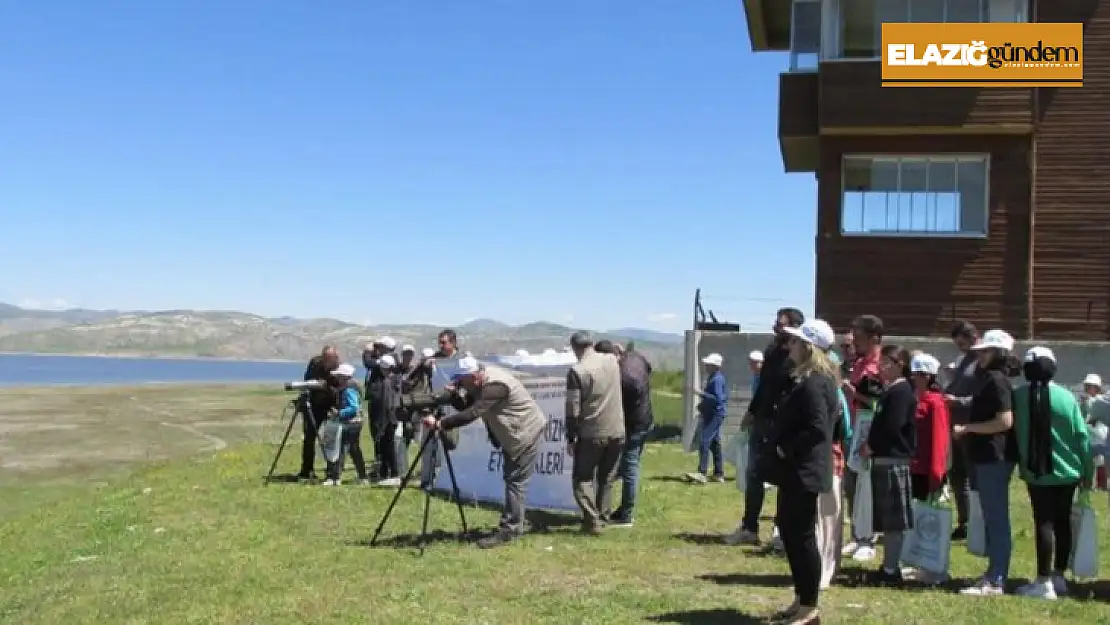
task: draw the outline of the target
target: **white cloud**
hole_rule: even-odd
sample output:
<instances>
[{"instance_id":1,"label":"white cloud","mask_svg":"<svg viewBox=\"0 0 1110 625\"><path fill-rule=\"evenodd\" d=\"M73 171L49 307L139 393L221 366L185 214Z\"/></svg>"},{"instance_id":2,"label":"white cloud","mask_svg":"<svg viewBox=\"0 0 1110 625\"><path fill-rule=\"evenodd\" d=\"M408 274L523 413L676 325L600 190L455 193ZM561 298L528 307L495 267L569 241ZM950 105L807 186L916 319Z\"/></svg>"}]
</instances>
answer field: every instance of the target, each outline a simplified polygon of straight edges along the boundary
<instances>
[{"instance_id":1,"label":"white cloud","mask_svg":"<svg viewBox=\"0 0 1110 625\"><path fill-rule=\"evenodd\" d=\"M25 309L44 310L65 310L73 307L71 303L62 298L55 298L43 300L34 298L28 298L20 301L18 306Z\"/></svg>"},{"instance_id":2,"label":"white cloud","mask_svg":"<svg viewBox=\"0 0 1110 625\"><path fill-rule=\"evenodd\" d=\"M661 313L655 313L648 315L648 320L654 323L667 323L675 321L677 318L677 314L666 312Z\"/></svg>"}]
</instances>

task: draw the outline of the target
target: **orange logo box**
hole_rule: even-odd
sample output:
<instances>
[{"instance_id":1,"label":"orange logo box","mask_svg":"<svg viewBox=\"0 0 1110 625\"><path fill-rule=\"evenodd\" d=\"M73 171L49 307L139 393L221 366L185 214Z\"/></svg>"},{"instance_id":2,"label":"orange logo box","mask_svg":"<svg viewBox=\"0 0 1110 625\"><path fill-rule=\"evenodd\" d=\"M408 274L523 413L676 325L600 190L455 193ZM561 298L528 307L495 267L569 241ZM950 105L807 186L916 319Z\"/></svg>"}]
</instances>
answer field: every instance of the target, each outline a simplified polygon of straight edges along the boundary
<instances>
[{"instance_id":1,"label":"orange logo box","mask_svg":"<svg viewBox=\"0 0 1110 625\"><path fill-rule=\"evenodd\" d=\"M1083 25L1079 23L883 23L882 28L882 87L1083 87Z\"/></svg>"}]
</instances>

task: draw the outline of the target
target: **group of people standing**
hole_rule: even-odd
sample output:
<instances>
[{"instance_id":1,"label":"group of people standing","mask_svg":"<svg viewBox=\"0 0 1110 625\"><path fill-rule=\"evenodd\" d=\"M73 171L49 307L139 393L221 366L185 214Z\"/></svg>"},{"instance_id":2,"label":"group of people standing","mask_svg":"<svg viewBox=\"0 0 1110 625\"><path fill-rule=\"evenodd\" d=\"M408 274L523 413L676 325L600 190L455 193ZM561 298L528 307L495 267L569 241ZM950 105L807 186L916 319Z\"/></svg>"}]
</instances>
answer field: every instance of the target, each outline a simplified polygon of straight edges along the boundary
<instances>
[{"instance_id":1,"label":"group of people standing","mask_svg":"<svg viewBox=\"0 0 1110 625\"><path fill-rule=\"evenodd\" d=\"M458 357L457 334L446 328L437 337L439 349L425 348L419 352L410 344L399 346L393 338L384 335L365 346L362 357L367 376L361 386L354 379L355 367L341 362L336 348L329 346L310 361L304 375L305 380L326 380L329 388L311 390L307 397L309 404L301 408L305 413L301 468L297 477L305 482L318 480L314 469L316 445L321 427L329 420L343 424L338 459L327 464L325 486L339 486L346 457L350 456L360 483L388 487L399 487L406 459L404 451L413 439L416 425L424 414L408 414L396 408L396 395L430 391L434 359ZM368 422L374 457L373 465L368 466L361 448L361 440L364 418Z\"/></svg>"},{"instance_id":2,"label":"group of people standing","mask_svg":"<svg viewBox=\"0 0 1110 625\"><path fill-rule=\"evenodd\" d=\"M870 584L898 587L904 583L901 559L904 536L914 527L915 502L934 505L950 493L957 506L957 524L950 537L954 541L966 540L973 507L981 514L986 536L986 571L960 592L967 596L1003 595L1010 570L1012 548L1009 485L1015 469L1027 486L1034 517L1037 569L1034 581L1017 589L1019 595L1052 600L1067 590L1065 574L1072 546L1071 510L1078 491L1094 486L1096 455L1106 453L1091 442L1082 404L1071 391L1055 382L1057 359L1050 349L1038 345L1017 358L1014 338L998 328L981 334L969 322L957 322L950 335L962 356L947 368L929 354L885 343L882 320L868 314L856 318L841 345L845 357L836 357L836 332L823 320L806 320L799 310L788 308L778 311L771 346L749 357L755 393L741 424L748 441L744 515L739 527L725 541L731 544L761 545L758 521L765 497L764 483L779 487L773 538L786 553L795 585L795 602L775 616L779 622L801 625L818 621L818 592L832 583L842 556L863 562L874 559L881 535L882 563L867 576ZM690 476L696 481L707 482L707 456L715 458L714 477L721 476L719 429L728 397L719 353L703 359L708 377L699 405L702 435L698 472ZM871 527L852 526L845 546L842 516L859 506L870 506ZM857 501L859 481L869 482L870 501ZM1026 379L1015 388L1014 377Z\"/></svg>"}]
</instances>

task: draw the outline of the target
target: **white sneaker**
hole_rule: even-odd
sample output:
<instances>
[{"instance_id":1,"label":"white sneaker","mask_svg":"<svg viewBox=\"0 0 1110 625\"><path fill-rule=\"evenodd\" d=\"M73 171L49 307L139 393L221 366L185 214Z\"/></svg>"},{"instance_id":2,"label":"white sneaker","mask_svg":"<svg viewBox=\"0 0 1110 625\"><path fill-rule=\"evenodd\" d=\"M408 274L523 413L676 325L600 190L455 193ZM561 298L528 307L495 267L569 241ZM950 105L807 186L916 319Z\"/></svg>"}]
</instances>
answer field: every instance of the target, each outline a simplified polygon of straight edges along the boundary
<instances>
[{"instance_id":1,"label":"white sneaker","mask_svg":"<svg viewBox=\"0 0 1110 625\"><path fill-rule=\"evenodd\" d=\"M395 477L392 478L387 478L379 481L374 485L384 488L399 487L402 479Z\"/></svg>"},{"instance_id":2,"label":"white sneaker","mask_svg":"<svg viewBox=\"0 0 1110 625\"><path fill-rule=\"evenodd\" d=\"M841 555L845 557L850 557L859 549L860 545L856 541L851 541L844 546L841 551Z\"/></svg>"},{"instance_id":3,"label":"white sneaker","mask_svg":"<svg viewBox=\"0 0 1110 625\"><path fill-rule=\"evenodd\" d=\"M1004 594L1004 589L999 585L997 585L984 579L981 579L971 586L961 589L960 594L967 596L1000 596Z\"/></svg>"},{"instance_id":4,"label":"white sneaker","mask_svg":"<svg viewBox=\"0 0 1110 625\"><path fill-rule=\"evenodd\" d=\"M874 560L876 556L876 550L872 547L868 545L860 545L855 552L851 556L854 561L861 562L868 562Z\"/></svg>"},{"instance_id":5,"label":"white sneaker","mask_svg":"<svg viewBox=\"0 0 1110 625\"><path fill-rule=\"evenodd\" d=\"M691 482L697 484L708 484L708 479L706 475L699 472L692 472L685 475L686 479Z\"/></svg>"},{"instance_id":6,"label":"white sneaker","mask_svg":"<svg viewBox=\"0 0 1110 625\"><path fill-rule=\"evenodd\" d=\"M327 479L321 484L324 486L338 486L340 481L332 479Z\"/></svg>"},{"instance_id":7,"label":"white sneaker","mask_svg":"<svg viewBox=\"0 0 1110 625\"><path fill-rule=\"evenodd\" d=\"M1065 577L1061 574L1054 574L1051 578L1051 582L1054 591L1057 596L1067 595L1068 591L1068 586Z\"/></svg>"},{"instance_id":8,"label":"white sneaker","mask_svg":"<svg viewBox=\"0 0 1110 625\"><path fill-rule=\"evenodd\" d=\"M739 528L724 538L725 544L733 546L740 545L747 545L756 546L760 544L759 536L756 533L748 531L742 528Z\"/></svg>"},{"instance_id":9,"label":"white sneaker","mask_svg":"<svg viewBox=\"0 0 1110 625\"><path fill-rule=\"evenodd\" d=\"M1031 583L1021 586L1016 590L1016 594L1023 597L1047 600L1056 600L1057 596L1051 578L1041 578Z\"/></svg>"}]
</instances>

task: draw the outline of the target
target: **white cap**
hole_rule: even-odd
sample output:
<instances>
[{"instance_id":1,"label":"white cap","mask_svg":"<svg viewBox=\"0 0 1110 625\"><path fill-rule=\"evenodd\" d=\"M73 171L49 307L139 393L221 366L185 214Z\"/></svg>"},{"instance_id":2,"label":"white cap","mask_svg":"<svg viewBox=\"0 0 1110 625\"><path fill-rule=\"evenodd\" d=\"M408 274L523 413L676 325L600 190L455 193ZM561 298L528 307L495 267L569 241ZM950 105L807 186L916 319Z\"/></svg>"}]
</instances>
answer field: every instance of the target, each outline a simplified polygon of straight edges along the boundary
<instances>
[{"instance_id":1,"label":"white cap","mask_svg":"<svg viewBox=\"0 0 1110 625\"><path fill-rule=\"evenodd\" d=\"M335 376L339 376L352 377L355 373L355 367L350 364L346 363L342 363L335 369L331 371L331 375Z\"/></svg>"},{"instance_id":2,"label":"white cap","mask_svg":"<svg viewBox=\"0 0 1110 625\"><path fill-rule=\"evenodd\" d=\"M420 351L423 358L431 358L435 355L435 350L431 348L424 348Z\"/></svg>"},{"instance_id":3,"label":"white cap","mask_svg":"<svg viewBox=\"0 0 1110 625\"><path fill-rule=\"evenodd\" d=\"M391 337L387 336L383 336L376 340L375 342L389 349L394 349L396 346L396 341Z\"/></svg>"},{"instance_id":4,"label":"white cap","mask_svg":"<svg viewBox=\"0 0 1110 625\"><path fill-rule=\"evenodd\" d=\"M934 357L928 354L922 353L912 359L910 365L910 369L912 373L924 373L930 375L938 375L940 368L940 362Z\"/></svg>"},{"instance_id":5,"label":"white cap","mask_svg":"<svg viewBox=\"0 0 1110 625\"><path fill-rule=\"evenodd\" d=\"M525 349L519 349L515 351L515 356L520 357L525 357L529 356L529 352Z\"/></svg>"},{"instance_id":6,"label":"white cap","mask_svg":"<svg viewBox=\"0 0 1110 625\"><path fill-rule=\"evenodd\" d=\"M757 350L750 352L748 357L749 361L753 362L762 363L764 359L763 353Z\"/></svg>"},{"instance_id":7,"label":"white cap","mask_svg":"<svg viewBox=\"0 0 1110 625\"><path fill-rule=\"evenodd\" d=\"M1043 346L1035 346L1027 351L1024 358L1025 362L1032 362L1041 358L1046 358L1055 363L1057 359L1051 349Z\"/></svg>"},{"instance_id":8,"label":"white cap","mask_svg":"<svg viewBox=\"0 0 1110 625\"><path fill-rule=\"evenodd\" d=\"M415 353L416 350L414 346L410 344L404 344L401 349L402 353L409 352L411 352Z\"/></svg>"},{"instance_id":9,"label":"white cap","mask_svg":"<svg viewBox=\"0 0 1110 625\"><path fill-rule=\"evenodd\" d=\"M381 357L378 362L379 367L384 368L392 368L396 366L396 362L393 356L387 354Z\"/></svg>"},{"instance_id":10,"label":"white cap","mask_svg":"<svg viewBox=\"0 0 1110 625\"><path fill-rule=\"evenodd\" d=\"M1014 340L1012 336L1003 330L997 329L993 329L984 333L980 342L972 346L970 349L975 350L981 350L989 348L993 348L1010 351L1014 348Z\"/></svg>"},{"instance_id":11,"label":"white cap","mask_svg":"<svg viewBox=\"0 0 1110 625\"><path fill-rule=\"evenodd\" d=\"M1097 386L1101 388L1102 384L1101 378L1098 374L1092 373L1087 375L1084 379L1083 384Z\"/></svg>"},{"instance_id":12,"label":"white cap","mask_svg":"<svg viewBox=\"0 0 1110 625\"><path fill-rule=\"evenodd\" d=\"M820 319L814 319L803 323L800 328L789 327L783 328L783 332L809 343L822 350L827 350L832 346L835 341L836 335L828 323Z\"/></svg>"},{"instance_id":13,"label":"white cap","mask_svg":"<svg viewBox=\"0 0 1110 625\"><path fill-rule=\"evenodd\" d=\"M458 360L457 369L455 376L456 378L467 375L472 375L481 370L481 366L477 359L471 356L466 356Z\"/></svg>"},{"instance_id":14,"label":"white cap","mask_svg":"<svg viewBox=\"0 0 1110 625\"><path fill-rule=\"evenodd\" d=\"M712 353L707 356L701 361L702 363L719 367L723 365L723 357L718 353Z\"/></svg>"}]
</instances>

